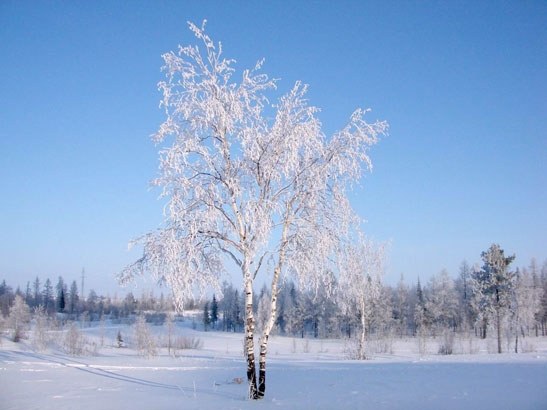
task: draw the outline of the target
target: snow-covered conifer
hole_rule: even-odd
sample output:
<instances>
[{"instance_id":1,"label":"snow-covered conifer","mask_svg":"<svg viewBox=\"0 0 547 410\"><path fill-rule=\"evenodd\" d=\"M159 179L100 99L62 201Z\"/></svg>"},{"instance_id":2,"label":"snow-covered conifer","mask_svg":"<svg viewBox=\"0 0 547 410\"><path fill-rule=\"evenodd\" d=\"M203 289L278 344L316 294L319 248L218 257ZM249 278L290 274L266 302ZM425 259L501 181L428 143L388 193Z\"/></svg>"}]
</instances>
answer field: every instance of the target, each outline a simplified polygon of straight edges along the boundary
<instances>
[{"instance_id":1,"label":"snow-covered conifer","mask_svg":"<svg viewBox=\"0 0 547 410\"><path fill-rule=\"evenodd\" d=\"M482 252L481 257L483 260L483 267L479 270L473 272L471 281L475 303L483 321L490 317L494 319L497 332L497 343L498 353L502 352L501 336L502 334L502 320L508 312L512 302L515 283L515 273L509 270L509 265L514 261L515 255L506 257L502 248L497 244L492 244L490 248L486 251Z\"/></svg>"}]
</instances>

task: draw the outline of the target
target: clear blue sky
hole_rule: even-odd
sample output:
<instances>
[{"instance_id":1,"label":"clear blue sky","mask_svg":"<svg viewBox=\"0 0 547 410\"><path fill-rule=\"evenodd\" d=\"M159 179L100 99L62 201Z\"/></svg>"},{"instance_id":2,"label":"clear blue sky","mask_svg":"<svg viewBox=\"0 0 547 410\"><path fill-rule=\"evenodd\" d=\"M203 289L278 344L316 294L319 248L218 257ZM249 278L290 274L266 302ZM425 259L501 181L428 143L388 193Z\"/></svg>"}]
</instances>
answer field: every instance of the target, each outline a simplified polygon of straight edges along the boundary
<instances>
[{"instance_id":1,"label":"clear blue sky","mask_svg":"<svg viewBox=\"0 0 547 410\"><path fill-rule=\"evenodd\" d=\"M281 79L280 88L287 91L298 78L310 86L309 101L323 110L320 116L327 134L342 126L355 107L372 107L371 119L388 119L391 133L371 152L375 170L363 180L363 188L352 195L356 209L369 221L365 231L378 240L392 240L387 280L394 283L402 272L408 280L425 279L445 268L455 277L462 259L474 264L493 241L517 256L516 266L528 265L532 256L541 263L547 256L547 4L543 1L392 1L177 1L114 2L110 1L0 1L0 280L23 287L35 277L77 279L85 266L88 289L113 293L117 287L113 274L141 255L127 251L127 241L161 224L162 204L156 200L158 193L147 186L157 171L157 150L148 138L163 120L156 83L162 79L160 54L194 41L185 22L208 20L208 31L244 69L265 56L265 72Z\"/></svg>"}]
</instances>

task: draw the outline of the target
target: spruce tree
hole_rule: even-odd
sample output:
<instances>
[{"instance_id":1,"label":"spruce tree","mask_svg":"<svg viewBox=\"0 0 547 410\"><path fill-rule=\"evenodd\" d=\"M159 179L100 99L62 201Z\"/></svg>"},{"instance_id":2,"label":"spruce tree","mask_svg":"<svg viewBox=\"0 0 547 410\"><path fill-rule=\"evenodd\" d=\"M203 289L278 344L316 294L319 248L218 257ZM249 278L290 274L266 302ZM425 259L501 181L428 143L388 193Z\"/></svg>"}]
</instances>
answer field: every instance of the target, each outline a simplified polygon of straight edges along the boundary
<instances>
[{"instance_id":1,"label":"spruce tree","mask_svg":"<svg viewBox=\"0 0 547 410\"><path fill-rule=\"evenodd\" d=\"M65 300L65 292L62 288L58 297L57 304L57 311L60 312L64 312L66 303Z\"/></svg>"},{"instance_id":2,"label":"spruce tree","mask_svg":"<svg viewBox=\"0 0 547 410\"><path fill-rule=\"evenodd\" d=\"M215 294L213 294L210 317L213 328L214 329L218 320L218 302L215 296Z\"/></svg>"},{"instance_id":3,"label":"spruce tree","mask_svg":"<svg viewBox=\"0 0 547 410\"><path fill-rule=\"evenodd\" d=\"M473 273L472 282L474 294L475 302L482 313L483 311L486 317L491 316L495 321L497 333L497 341L498 353L502 352L501 336L502 334L502 320L509 311L513 297L516 277L515 273L509 270L509 266L515 258L515 255L506 257L502 248L497 244L492 244L490 248L486 251L482 252L481 257L484 263L482 268Z\"/></svg>"}]
</instances>

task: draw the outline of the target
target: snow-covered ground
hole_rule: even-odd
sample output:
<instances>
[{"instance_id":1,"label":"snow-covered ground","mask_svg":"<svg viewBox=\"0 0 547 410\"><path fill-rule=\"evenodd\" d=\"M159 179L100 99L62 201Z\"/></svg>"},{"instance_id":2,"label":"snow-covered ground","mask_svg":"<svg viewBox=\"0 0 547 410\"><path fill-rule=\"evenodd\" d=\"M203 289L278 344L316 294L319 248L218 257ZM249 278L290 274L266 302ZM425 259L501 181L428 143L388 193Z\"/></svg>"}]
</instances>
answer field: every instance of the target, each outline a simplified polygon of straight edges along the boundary
<instances>
[{"instance_id":1,"label":"snow-covered ground","mask_svg":"<svg viewBox=\"0 0 547 410\"><path fill-rule=\"evenodd\" d=\"M393 354L374 355L371 360L361 362L346 359L346 342L339 340L314 340L273 337L270 344L266 398L258 402L246 400L245 364L242 354L242 335L222 332L200 332L185 326L177 328L177 334L198 338L204 343L200 349L180 351L177 357L168 356L166 349L160 349L158 357L142 358L133 348L115 348L116 335L119 329L129 340L132 328L124 326L89 327L83 331L89 343L96 345L97 354L77 357L69 356L54 348L35 353L28 341L16 344L3 338L0 348L0 409L44 410L75 409L255 409L496 409L547 409L547 338L532 338L534 352L517 354L488 354L486 345L477 344L474 354L442 356L435 354L419 355L416 340L396 341L392 348ZM430 350L435 351L435 341L430 341ZM163 328L156 328L155 333L165 332Z\"/></svg>"}]
</instances>

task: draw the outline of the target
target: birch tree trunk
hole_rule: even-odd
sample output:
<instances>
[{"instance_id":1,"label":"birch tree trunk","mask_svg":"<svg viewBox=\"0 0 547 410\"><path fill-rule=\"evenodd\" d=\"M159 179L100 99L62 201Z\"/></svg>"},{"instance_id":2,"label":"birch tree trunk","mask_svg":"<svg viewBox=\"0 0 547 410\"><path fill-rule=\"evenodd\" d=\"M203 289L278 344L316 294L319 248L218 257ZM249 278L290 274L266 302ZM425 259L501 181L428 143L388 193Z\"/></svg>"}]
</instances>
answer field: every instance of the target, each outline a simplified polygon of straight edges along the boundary
<instances>
[{"instance_id":1,"label":"birch tree trunk","mask_svg":"<svg viewBox=\"0 0 547 410\"><path fill-rule=\"evenodd\" d=\"M272 281L272 286L270 306L270 313L269 318L264 327L260 342L259 368L258 391L258 398L263 398L265 394L266 384L266 361L268 341L269 337L277 316L277 306L278 286L278 282L280 274L280 269L275 269Z\"/></svg>"},{"instance_id":2,"label":"birch tree trunk","mask_svg":"<svg viewBox=\"0 0 547 410\"><path fill-rule=\"evenodd\" d=\"M252 281L249 277L245 282L245 354L247 362L247 377L249 385L249 399L257 399L258 395L256 379L256 368L255 364L254 341L255 320L253 313L253 296Z\"/></svg>"}]
</instances>

